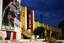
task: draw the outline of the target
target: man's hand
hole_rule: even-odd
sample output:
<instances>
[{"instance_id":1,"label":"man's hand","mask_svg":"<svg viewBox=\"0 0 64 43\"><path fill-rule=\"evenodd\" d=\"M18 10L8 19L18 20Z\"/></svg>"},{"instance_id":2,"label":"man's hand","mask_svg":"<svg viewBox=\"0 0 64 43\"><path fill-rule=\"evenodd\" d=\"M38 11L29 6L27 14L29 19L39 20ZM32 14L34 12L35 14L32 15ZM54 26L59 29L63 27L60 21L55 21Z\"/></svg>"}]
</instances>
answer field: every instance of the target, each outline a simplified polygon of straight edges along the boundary
<instances>
[{"instance_id":1,"label":"man's hand","mask_svg":"<svg viewBox=\"0 0 64 43\"><path fill-rule=\"evenodd\" d=\"M12 2L10 2L8 6L12 9L14 7L14 3Z\"/></svg>"}]
</instances>

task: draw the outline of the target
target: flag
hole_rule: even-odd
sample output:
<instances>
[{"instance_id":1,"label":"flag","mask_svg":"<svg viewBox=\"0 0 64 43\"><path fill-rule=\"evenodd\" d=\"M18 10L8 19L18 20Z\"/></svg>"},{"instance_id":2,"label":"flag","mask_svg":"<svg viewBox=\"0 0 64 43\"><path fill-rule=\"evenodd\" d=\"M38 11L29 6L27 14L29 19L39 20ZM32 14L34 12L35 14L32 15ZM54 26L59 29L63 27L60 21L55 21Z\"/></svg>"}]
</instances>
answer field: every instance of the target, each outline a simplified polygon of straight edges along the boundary
<instances>
[{"instance_id":1,"label":"flag","mask_svg":"<svg viewBox=\"0 0 64 43\"><path fill-rule=\"evenodd\" d=\"M6 36L5 40L10 40L11 36L11 32L10 31L6 31Z\"/></svg>"},{"instance_id":2,"label":"flag","mask_svg":"<svg viewBox=\"0 0 64 43\"><path fill-rule=\"evenodd\" d=\"M13 41L16 43L16 32L13 32Z\"/></svg>"},{"instance_id":3,"label":"flag","mask_svg":"<svg viewBox=\"0 0 64 43\"><path fill-rule=\"evenodd\" d=\"M15 42L16 43L16 32L14 32L6 31L5 35L6 33L6 36L5 40L11 40Z\"/></svg>"},{"instance_id":4,"label":"flag","mask_svg":"<svg viewBox=\"0 0 64 43\"><path fill-rule=\"evenodd\" d=\"M35 25L34 24L34 10L30 9L27 11L27 27L29 30L30 28L32 32L33 30Z\"/></svg>"},{"instance_id":5,"label":"flag","mask_svg":"<svg viewBox=\"0 0 64 43\"><path fill-rule=\"evenodd\" d=\"M27 30L27 7L25 6L21 6L21 26L23 30Z\"/></svg>"},{"instance_id":6,"label":"flag","mask_svg":"<svg viewBox=\"0 0 64 43\"><path fill-rule=\"evenodd\" d=\"M6 31L0 31L1 34L0 35L4 38L8 37L7 36Z\"/></svg>"},{"instance_id":7,"label":"flag","mask_svg":"<svg viewBox=\"0 0 64 43\"><path fill-rule=\"evenodd\" d=\"M27 29L29 29L29 13L30 13L29 9L27 9Z\"/></svg>"},{"instance_id":8,"label":"flag","mask_svg":"<svg viewBox=\"0 0 64 43\"><path fill-rule=\"evenodd\" d=\"M16 39L17 41L16 36L17 32L11 32L10 40L11 40L15 43L16 43Z\"/></svg>"},{"instance_id":9,"label":"flag","mask_svg":"<svg viewBox=\"0 0 64 43\"><path fill-rule=\"evenodd\" d=\"M35 11L33 9L32 13L33 11L33 31L35 28Z\"/></svg>"},{"instance_id":10,"label":"flag","mask_svg":"<svg viewBox=\"0 0 64 43\"><path fill-rule=\"evenodd\" d=\"M29 18L29 27L31 30L32 32L33 30L33 14L32 9L30 9Z\"/></svg>"}]
</instances>

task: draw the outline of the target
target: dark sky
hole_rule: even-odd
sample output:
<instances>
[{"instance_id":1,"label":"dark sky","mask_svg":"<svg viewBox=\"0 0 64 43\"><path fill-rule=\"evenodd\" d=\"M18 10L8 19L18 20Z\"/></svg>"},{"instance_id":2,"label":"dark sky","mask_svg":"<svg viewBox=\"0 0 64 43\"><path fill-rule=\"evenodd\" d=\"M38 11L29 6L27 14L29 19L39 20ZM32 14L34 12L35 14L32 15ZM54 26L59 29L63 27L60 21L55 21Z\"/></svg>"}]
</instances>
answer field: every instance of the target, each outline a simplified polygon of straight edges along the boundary
<instances>
[{"instance_id":1,"label":"dark sky","mask_svg":"<svg viewBox=\"0 0 64 43\"><path fill-rule=\"evenodd\" d=\"M36 14L35 19L38 20L40 22L41 22L40 15L42 15L43 16L42 21L42 22L47 24L50 25L57 27L60 22L64 20L64 0L21 0L21 4L27 6L27 7L35 10L35 16Z\"/></svg>"}]
</instances>

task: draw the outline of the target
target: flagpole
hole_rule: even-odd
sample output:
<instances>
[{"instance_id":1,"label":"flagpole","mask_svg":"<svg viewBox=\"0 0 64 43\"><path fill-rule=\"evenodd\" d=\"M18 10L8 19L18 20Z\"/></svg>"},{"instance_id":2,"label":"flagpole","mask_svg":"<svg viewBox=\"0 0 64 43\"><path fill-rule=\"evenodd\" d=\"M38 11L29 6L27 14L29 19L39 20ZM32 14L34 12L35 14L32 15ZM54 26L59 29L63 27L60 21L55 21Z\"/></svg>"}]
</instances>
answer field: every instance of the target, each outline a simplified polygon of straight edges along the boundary
<instances>
[{"instance_id":1,"label":"flagpole","mask_svg":"<svg viewBox=\"0 0 64 43\"><path fill-rule=\"evenodd\" d=\"M0 29L1 31L2 21L2 9L3 7L2 6L3 0L0 0Z\"/></svg>"}]
</instances>

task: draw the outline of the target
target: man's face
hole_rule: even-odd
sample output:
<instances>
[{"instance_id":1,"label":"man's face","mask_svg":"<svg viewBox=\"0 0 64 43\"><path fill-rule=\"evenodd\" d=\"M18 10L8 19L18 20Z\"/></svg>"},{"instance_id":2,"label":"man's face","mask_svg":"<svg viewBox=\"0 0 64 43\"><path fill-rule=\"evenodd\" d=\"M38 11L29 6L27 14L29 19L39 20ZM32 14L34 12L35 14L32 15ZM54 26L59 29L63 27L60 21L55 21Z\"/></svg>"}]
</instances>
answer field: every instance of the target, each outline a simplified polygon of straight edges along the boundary
<instances>
[{"instance_id":1,"label":"man's face","mask_svg":"<svg viewBox=\"0 0 64 43\"><path fill-rule=\"evenodd\" d=\"M13 18L12 15L8 15L8 20L12 19Z\"/></svg>"},{"instance_id":2,"label":"man's face","mask_svg":"<svg viewBox=\"0 0 64 43\"><path fill-rule=\"evenodd\" d=\"M8 15L8 20L12 22L14 19L15 18L11 15Z\"/></svg>"}]
</instances>

